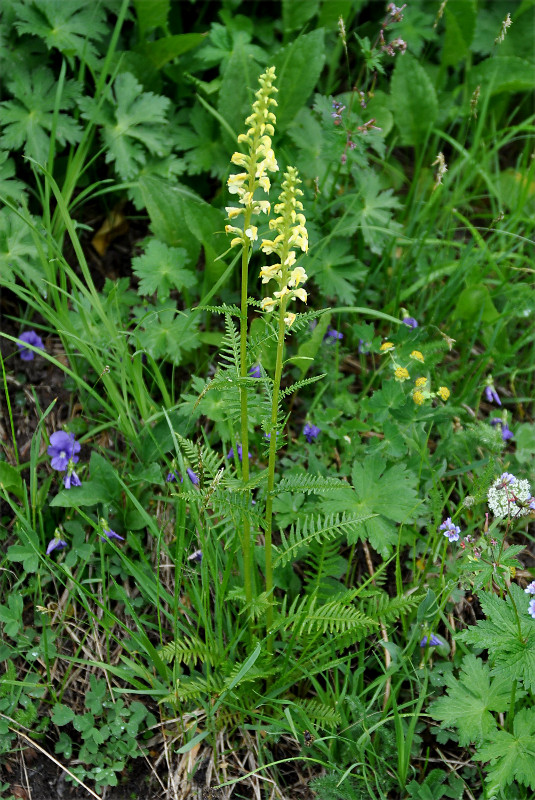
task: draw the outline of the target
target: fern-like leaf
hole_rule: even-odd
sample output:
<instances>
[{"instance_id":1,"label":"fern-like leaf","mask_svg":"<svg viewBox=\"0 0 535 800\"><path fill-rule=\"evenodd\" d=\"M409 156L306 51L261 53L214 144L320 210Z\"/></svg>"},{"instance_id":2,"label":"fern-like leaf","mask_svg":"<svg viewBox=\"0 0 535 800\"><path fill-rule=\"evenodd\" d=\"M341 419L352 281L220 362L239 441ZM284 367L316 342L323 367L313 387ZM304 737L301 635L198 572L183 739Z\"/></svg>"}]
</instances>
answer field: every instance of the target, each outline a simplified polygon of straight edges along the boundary
<instances>
[{"instance_id":1,"label":"fern-like leaf","mask_svg":"<svg viewBox=\"0 0 535 800\"><path fill-rule=\"evenodd\" d=\"M326 377L326 373L324 373L319 375L301 380L296 382L289 386L281 390L280 397L283 398L287 396L292 394L302 388L306 386L314 383Z\"/></svg>"},{"instance_id":2,"label":"fern-like leaf","mask_svg":"<svg viewBox=\"0 0 535 800\"><path fill-rule=\"evenodd\" d=\"M283 478L275 487L275 493L288 492L294 492L310 494L338 490L348 485L336 478L326 478L322 476L312 476L305 473L292 476L288 478Z\"/></svg>"},{"instance_id":3,"label":"fern-like leaf","mask_svg":"<svg viewBox=\"0 0 535 800\"><path fill-rule=\"evenodd\" d=\"M283 566L298 558L299 554L314 540L330 540L342 533L346 534L353 531L367 520L376 515L372 514L364 515L364 516L344 513L340 514L333 514L315 517L312 515L308 516L303 520L299 519L292 527L288 538L281 532L282 543L278 549L279 553L275 559L274 566Z\"/></svg>"},{"instance_id":4,"label":"fern-like leaf","mask_svg":"<svg viewBox=\"0 0 535 800\"><path fill-rule=\"evenodd\" d=\"M195 636L184 636L179 640L170 642L163 646L159 651L160 656L164 662L169 664L174 660L179 664L183 663L191 666L197 662L208 663L212 666L216 666L220 659L220 655Z\"/></svg>"}]
</instances>

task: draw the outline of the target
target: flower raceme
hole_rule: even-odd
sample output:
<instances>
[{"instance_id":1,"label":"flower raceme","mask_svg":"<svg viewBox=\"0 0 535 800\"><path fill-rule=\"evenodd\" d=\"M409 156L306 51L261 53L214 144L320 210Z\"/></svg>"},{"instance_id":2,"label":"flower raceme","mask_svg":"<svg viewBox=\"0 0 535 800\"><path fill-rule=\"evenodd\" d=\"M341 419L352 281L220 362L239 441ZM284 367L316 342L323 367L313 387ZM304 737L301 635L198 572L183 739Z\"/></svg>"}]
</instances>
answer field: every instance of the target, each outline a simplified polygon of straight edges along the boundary
<instances>
[{"instance_id":1,"label":"flower raceme","mask_svg":"<svg viewBox=\"0 0 535 800\"><path fill-rule=\"evenodd\" d=\"M267 297L262 300L261 306L262 310L269 312L280 304L286 325L290 327L297 316L291 312L286 313L288 303L296 298L307 303L307 292L300 285L305 283L308 277L304 269L295 265L297 259L293 248L300 248L305 254L308 250L308 236L302 202L298 199L304 193L297 187L301 183L296 169L290 166L285 174L279 201L274 208L277 217L269 221L269 228L277 233L274 239L264 239L260 246L265 255L274 254L280 259L277 263L261 268L260 275L264 284L274 280L278 283L278 290L273 292L273 297Z\"/></svg>"},{"instance_id":2,"label":"flower raceme","mask_svg":"<svg viewBox=\"0 0 535 800\"><path fill-rule=\"evenodd\" d=\"M227 224L225 231L237 235L231 240L230 247L247 245L258 238L257 227L250 224L252 215L263 213L269 214L271 209L269 201L254 199L255 192L259 187L268 195L271 184L267 172L278 172L278 166L272 147L271 137L274 133L275 114L269 109L277 105L276 100L271 95L278 90L273 86L275 78L275 67L270 67L259 78L260 87L255 94L256 99L253 105L253 113L244 121L248 128L247 133L238 135L238 143L248 145L248 153L235 152L230 161L236 166L244 168L245 171L230 176L227 183L229 193L236 196L240 205L225 207L229 220L237 219L240 215L244 215L243 228Z\"/></svg>"}]
</instances>

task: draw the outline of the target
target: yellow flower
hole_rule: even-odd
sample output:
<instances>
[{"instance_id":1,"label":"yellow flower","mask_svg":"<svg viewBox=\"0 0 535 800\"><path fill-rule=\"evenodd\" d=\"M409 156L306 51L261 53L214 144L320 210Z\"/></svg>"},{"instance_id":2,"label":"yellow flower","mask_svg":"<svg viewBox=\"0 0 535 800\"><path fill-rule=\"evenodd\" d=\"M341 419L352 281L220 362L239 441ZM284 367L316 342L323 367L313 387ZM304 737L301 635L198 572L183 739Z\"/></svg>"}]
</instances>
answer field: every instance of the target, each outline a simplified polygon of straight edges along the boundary
<instances>
[{"instance_id":1,"label":"yellow flower","mask_svg":"<svg viewBox=\"0 0 535 800\"><path fill-rule=\"evenodd\" d=\"M247 178L247 173L238 173L240 174L230 175L227 182L227 184L229 193L234 194L239 194L241 189L243 192L243 185Z\"/></svg>"},{"instance_id":2,"label":"yellow flower","mask_svg":"<svg viewBox=\"0 0 535 800\"><path fill-rule=\"evenodd\" d=\"M394 348L394 344L388 341L383 343L380 347L380 351L382 352L386 352Z\"/></svg>"},{"instance_id":3,"label":"yellow flower","mask_svg":"<svg viewBox=\"0 0 535 800\"><path fill-rule=\"evenodd\" d=\"M416 350L415 350L410 353L410 357L423 363L424 363L424 358L421 352Z\"/></svg>"},{"instance_id":4,"label":"yellow flower","mask_svg":"<svg viewBox=\"0 0 535 800\"><path fill-rule=\"evenodd\" d=\"M263 279L261 283L268 283L271 279L282 276L280 270L281 264L276 264L271 266L265 266L261 269L260 273L260 277Z\"/></svg>"},{"instance_id":5,"label":"yellow flower","mask_svg":"<svg viewBox=\"0 0 535 800\"><path fill-rule=\"evenodd\" d=\"M415 382L415 386L418 388L423 387L427 384L427 378L423 377L418 377Z\"/></svg>"},{"instance_id":6,"label":"yellow flower","mask_svg":"<svg viewBox=\"0 0 535 800\"><path fill-rule=\"evenodd\" d=\"M284 319L285 323L288 327L291 327L296 318L296 314L291 312L287 314Z\"/></svg>"},{"instance_id":7,"label":"yellow flower","mask_svg":"<svg viewBox=\"0 0 535 800\"><path fill-rule=\"evenodd\" d=\"M258 230L256 226L251 226L246 229L245 234L251 241L253 241L257 240L258 236Z\"/></svg>"},{"instance_id":8,"label":"yellow flower","mask_svg":"<svg viewBox=\"0 0 535 800\"><path fill-rule=\"evenodd\" d=\"M421 391L417 390L415 390L412 395L413 400L416 405L422 405L424 402L424 395Z\"/></svg>"},{"instance_id":9,"label":"yellow flower","mask_svg":"<svg viewBox=\"0 0 535 800\"><path fill-rule=\"evenodd\" d=\"M307 293L303 288L299 288L295 290L294 289L293 294L294 296L299 298L302 302L307 303Z\"/></svg>"},{"instance_id":10,"label":"yellow flower","mask_svg":"<svg viewBox=\"0 0 535 800\"><path fill-rule=\"evenodd\" d=\"M402 367L397 367L394 371L395 379L402 382L406 380L410 377L409 373L407 369Z\"/></svg>"},{"instance_id":11,"label":"yellow flower","mask_svg":"<svg viewBox=\"0 0 535 800\"><path fill-rule=\"evenodd\" d=\"M231 158L231 162L236 165L239 166L247 167L249 160L249 156L235 151Z\"/></svg>"},{"instance_id":12,"label":"yellow flower","mask_svg":"<svg viewBox=\"0 0 535 800\"><path fill-rule=\"evenodd\" d=\"M304 283L307 279L307 275L305 271L302 267L297 267L292 270L288 284L289 286L293 286L298 287L300 283Z\"/></svg>"},{"instance_id":13,"label":"yellow flower","mask_svg":"<svg viewBox=\"0 0 535 800\"><path fill-rule=\"evenodd\" d=\"M244 209L235 207L225 207L226 213L227 211L228 218L232 220L241 214L244 213Z\"/></svg>"},{"instance_id":14,"label":"yellow flower","mask_svg":"<svg viewBox=\"0 0 535 800\"><path fill-rule=\"evenodd\" d=\"M437 395L445 402L447 401L450 396L451 392L450 391L447 387L443 386L441 386L437 391Z\"/></svg>"},{"instance_id":15,"label":"yellow flower","mask_svg":"<svg viewBox=\"0 0 535 800\"><path fill-rule=\"evenodd\" d=\"M261 302L261 309L264 311L272 311L275 306L276 306L277 302L277 301L270 297L265 297Z\"/></svg>"}]
</instances>

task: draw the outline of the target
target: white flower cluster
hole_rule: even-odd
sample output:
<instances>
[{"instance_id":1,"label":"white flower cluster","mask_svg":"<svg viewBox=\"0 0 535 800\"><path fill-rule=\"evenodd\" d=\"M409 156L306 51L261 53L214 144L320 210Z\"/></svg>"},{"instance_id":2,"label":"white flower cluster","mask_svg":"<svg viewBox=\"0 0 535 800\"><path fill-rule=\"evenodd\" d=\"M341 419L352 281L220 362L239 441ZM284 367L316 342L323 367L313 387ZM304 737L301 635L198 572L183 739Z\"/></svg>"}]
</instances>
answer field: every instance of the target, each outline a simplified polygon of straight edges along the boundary
<instances>
[{"instance_id":1,"label":"white flower cluster","mask_svg":"<svg viewBox=\"0 0 535 800\"><path fill-rule=\"evenodd\" d=\"M519 479L509 473L503 473L494 483L490 488L488 492L488 505L495 518L499 519L510 518L518 518L529 514L531 510L529 504L531 497L531 490L528 481L524 479Z\"/></svg>"}]
</instances>

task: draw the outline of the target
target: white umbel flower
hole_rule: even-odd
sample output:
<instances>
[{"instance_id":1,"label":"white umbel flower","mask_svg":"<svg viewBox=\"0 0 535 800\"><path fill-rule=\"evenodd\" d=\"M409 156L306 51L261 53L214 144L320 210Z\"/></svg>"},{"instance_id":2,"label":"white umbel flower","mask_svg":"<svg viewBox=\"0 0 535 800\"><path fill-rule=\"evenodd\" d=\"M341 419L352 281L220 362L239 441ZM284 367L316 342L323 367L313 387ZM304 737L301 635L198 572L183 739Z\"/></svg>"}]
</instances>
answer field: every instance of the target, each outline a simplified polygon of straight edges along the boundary
<instances>
[{"instance_id":1,"label":"white umbel flower","mask_svg":"<svg viewBox=\"0 0 535 800\"><path fill-rule=\"evenodd\" d=\"M513 518L518 518L526 515L530 513L530 509L528 505L531 495L531 490L528 481L523 479L518 479L509 473L503 473L494 483L490 488L488 492L488 504L491 511L496 519ZM526 504L525 508L522 504Z\"/></svg>"}]
</instances>

